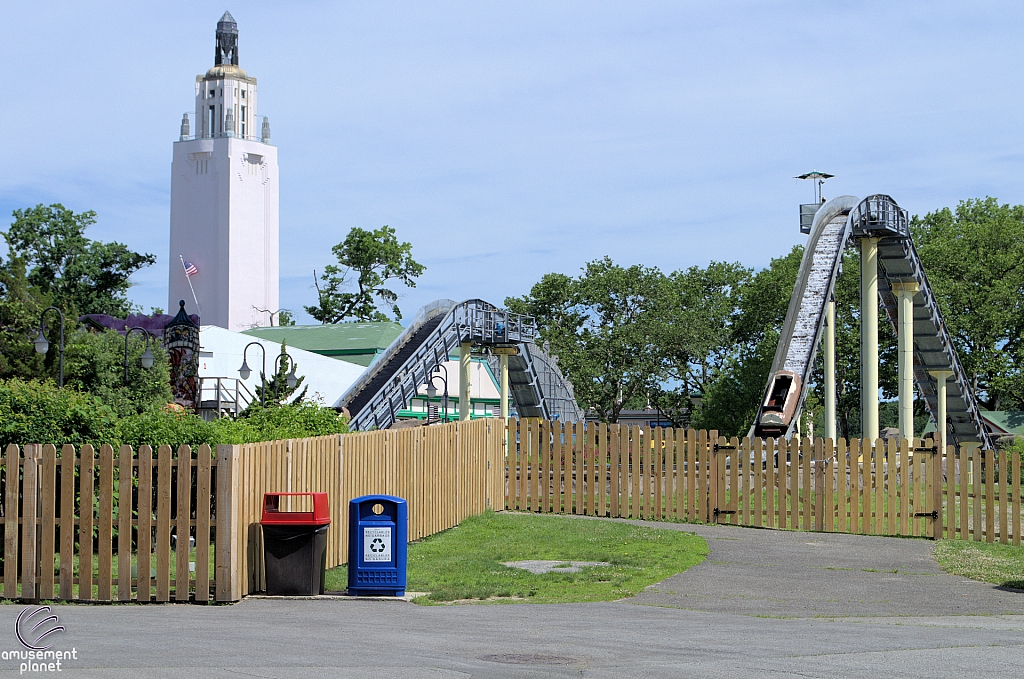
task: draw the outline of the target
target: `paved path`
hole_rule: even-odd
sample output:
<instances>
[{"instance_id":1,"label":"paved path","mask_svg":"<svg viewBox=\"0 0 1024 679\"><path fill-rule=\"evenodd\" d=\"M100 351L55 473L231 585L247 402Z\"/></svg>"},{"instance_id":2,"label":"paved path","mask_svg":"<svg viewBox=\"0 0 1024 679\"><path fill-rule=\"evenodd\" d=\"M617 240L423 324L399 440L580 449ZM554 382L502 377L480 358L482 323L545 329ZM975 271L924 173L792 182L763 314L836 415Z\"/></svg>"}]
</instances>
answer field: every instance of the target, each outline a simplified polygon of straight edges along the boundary
<instances>
[{"instance_id":1,"label":"paved path","mask_svg":"<svg viewBox=\"0 0 1024 679\"><path fill-rule=\"evenodd\" d=\"M67 662L61 677L202 679L254 677L313 678L584 677L959 677L1024 677L1024 615L992 615L1006 611L1021 612L1024 596L938 573L927 542L804 533L782 533L723 527L673 526L705 535L712 549L708 561L625 602L564 605L489 605L424 607L400 602L247 600L234 606L63 606L55 608L66 631L54 648L76 647L79 660ZM0 606L0 650L17 648L13 622L21 606ZM0 660L0 677L19 676L18 660Z\"/></svg>"},{"instance_id":2,"label":"paved path","mask_svg":"<svg viewBox=\"0 0 1024 679\"><path fill-rule=\"evenodd\" d=\"M734 614L782 617L886 616L926 616L1024 614L1024 593L1004 590L998 587L943 573L932 555L935 542L929 540L749 529L732 526L701 526L645 522L644 525L676 528L697 533L707 539L711 552L704 563L646 589L631 602Z\"/></svg>"}]
</instances>

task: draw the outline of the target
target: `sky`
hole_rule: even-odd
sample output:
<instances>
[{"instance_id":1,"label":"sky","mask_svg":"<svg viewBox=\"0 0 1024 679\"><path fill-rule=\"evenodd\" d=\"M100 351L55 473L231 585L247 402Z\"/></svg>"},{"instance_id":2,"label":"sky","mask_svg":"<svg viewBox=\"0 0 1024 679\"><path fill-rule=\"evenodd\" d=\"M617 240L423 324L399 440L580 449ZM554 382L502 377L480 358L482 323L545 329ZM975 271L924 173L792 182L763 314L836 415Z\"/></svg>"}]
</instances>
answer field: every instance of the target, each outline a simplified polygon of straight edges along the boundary
<instances>
[{"instance_id":1,"label":"sky","mask_svg":"<svg viewBox=\"0 0 1024 679\"><path fill-rule=\"evenodd\" d=\"M176 2L172 3L0 2L0 229L10 224L12 210L42 203L98 212L90 238L122 242L159 260L134 276L130 297L147 311L167 303L170 162L183 111L194 111L194 79L213 65L215 23L227 8L238 22L240 66L259 80L259 115L269 117L280 165L281 307L294 311L299 323L315 322L301 308L315 302L312 273L333 261L330 249L354 227L392 226L426 268L415 289L400 289L405 320L434 298L482 299L501 305L506 297L524 295L547 272L577 274L586 262L609 255L618 264L656 266L666 272L723 260L760 268L804 240L798 229L798 204L813 200L812 185L793 178L814 168L836 175L824 187L825 197L887 193L914 215L956 205L960 200L993 196L1006 203L1022 204L1022 3L1009 2L512 2Z\"/></svg>"}]
</instances>

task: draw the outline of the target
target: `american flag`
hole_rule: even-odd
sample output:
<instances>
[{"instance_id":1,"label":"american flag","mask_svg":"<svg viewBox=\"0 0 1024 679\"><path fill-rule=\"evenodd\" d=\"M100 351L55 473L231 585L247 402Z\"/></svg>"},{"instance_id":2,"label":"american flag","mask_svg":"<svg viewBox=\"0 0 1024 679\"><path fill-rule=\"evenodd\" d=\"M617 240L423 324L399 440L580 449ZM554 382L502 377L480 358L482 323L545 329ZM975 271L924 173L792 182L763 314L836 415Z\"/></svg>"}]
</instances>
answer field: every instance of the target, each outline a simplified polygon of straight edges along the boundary
<instances>
[{"instance_id":1,"label":"american flag","mask_svg":"<svg viewBox=\"0 0 1024 679\"><path fill-rule=\"evenodd\" d=\"M192 263L186 260L183 260L183 264L187 278L197 274L198 274L198 268Z\"/></svg>"}]
</instances>

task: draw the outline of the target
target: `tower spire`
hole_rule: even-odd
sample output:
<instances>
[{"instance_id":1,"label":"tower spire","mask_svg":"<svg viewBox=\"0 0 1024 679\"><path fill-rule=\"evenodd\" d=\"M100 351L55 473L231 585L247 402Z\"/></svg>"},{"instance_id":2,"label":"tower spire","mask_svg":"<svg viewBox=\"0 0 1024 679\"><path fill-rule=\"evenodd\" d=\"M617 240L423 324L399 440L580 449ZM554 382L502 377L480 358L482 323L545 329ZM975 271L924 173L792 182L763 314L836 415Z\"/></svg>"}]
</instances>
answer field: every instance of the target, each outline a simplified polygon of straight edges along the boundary
<instances>
[{"instance_id":1,"label":"tower spire","mask_svg":"<svg viewBox=\"0 0 1024 679\"><path fill-rule=\"evenodd\" d=\"M225 64L238 65L238 33L237 24L229 11L225 11L217 25L216 38L215 65L221 65Z\"/></svg>"}]
</instances>

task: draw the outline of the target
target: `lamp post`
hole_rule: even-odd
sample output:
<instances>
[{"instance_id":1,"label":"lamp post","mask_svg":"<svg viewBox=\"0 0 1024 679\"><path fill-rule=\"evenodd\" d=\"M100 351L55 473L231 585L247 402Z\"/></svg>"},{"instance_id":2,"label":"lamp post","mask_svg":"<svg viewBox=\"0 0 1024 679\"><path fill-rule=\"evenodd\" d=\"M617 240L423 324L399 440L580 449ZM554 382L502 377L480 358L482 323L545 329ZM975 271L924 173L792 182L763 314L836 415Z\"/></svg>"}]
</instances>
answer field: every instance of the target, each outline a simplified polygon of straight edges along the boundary
<instances>
[{"instance_id":1,"label":"lamp post","mask_svg":"<svg viewBox=\"0 0 1024 679\"><path fill-rule=\"evenodd\" d=\"M40 318L40 328L38 337L34 341L35 349L38 354L46 354L49 347L49 343L45 336L45 317L46 313L52 310L56 312L60 319L59 361L59 377L58 384L59 388L63 388L64 374L63 366L64 350L64 328L65 320L63 314L57 307L51 306L43 311Z\"/></svg>"},{"instance_id":2,"label":"lamp post","mask_svg":"<svg viewBox=\"0 0 1024 679\"><path fill-rule=\"evenodd\" d=\"M144 353L140 358L140 362L143 368L148 369L152 368L154 361L154 357L150 350L150 340L154 337L149 331L141 327L132 327L125 333L124 366L124 385L128 387L128 375L129 369L128 350L129 338L133 332L142 332L145 336L146 343Z\"/></svg>"},{"instance_id":3,"label":"lamp post","mask_svg":"<svg viewBox=\"0 0 1024 679\"><path fill-rule=\"evenodd\" d=\"M427 390L426 388L428 398L433 399L436 395L437 391L432 381L436 378L442 379L444 387L442 403L443 413L443 417L442 422L447 422L448 390L447 371L445 365L438 365L428 377ZM444 370L444 376L438 374L438 370Z\"/></svg>"},{"instance_id":4,"label":"lamp post","mask_svg":"<svg viewBox=\"0 0 1024 679\"><path fill-rule=\"evenodd\" d=\"M260 342L254 341L247 344L243 352L243 363L239 369L239 374L242 380L247 380L251 374L251 370L247 363L247 352L249 348L255 345L261 349L262 357L262 365L263 369L261 373L261 383L262 387L260 393L261 407L265 407L265 402L266 382L265 378L266 368L266 350Z\"/></svg>"},{"instance_id":5,"label":"lamp post","mask_svg":"<svg viewBox=\"0 0 1024 679\"><path fill-rule=\"evenodd\" d=\"M295 363L293 358L286 352L282 351L275 360L274 395L276 401L278 397L278 390L277 375L280 370L282 359L287 358L291 366L291 370L286 379L286 384L289 389L293 389L297 383L297 378L295 370Z\"/></svg>"}]
</instances>

